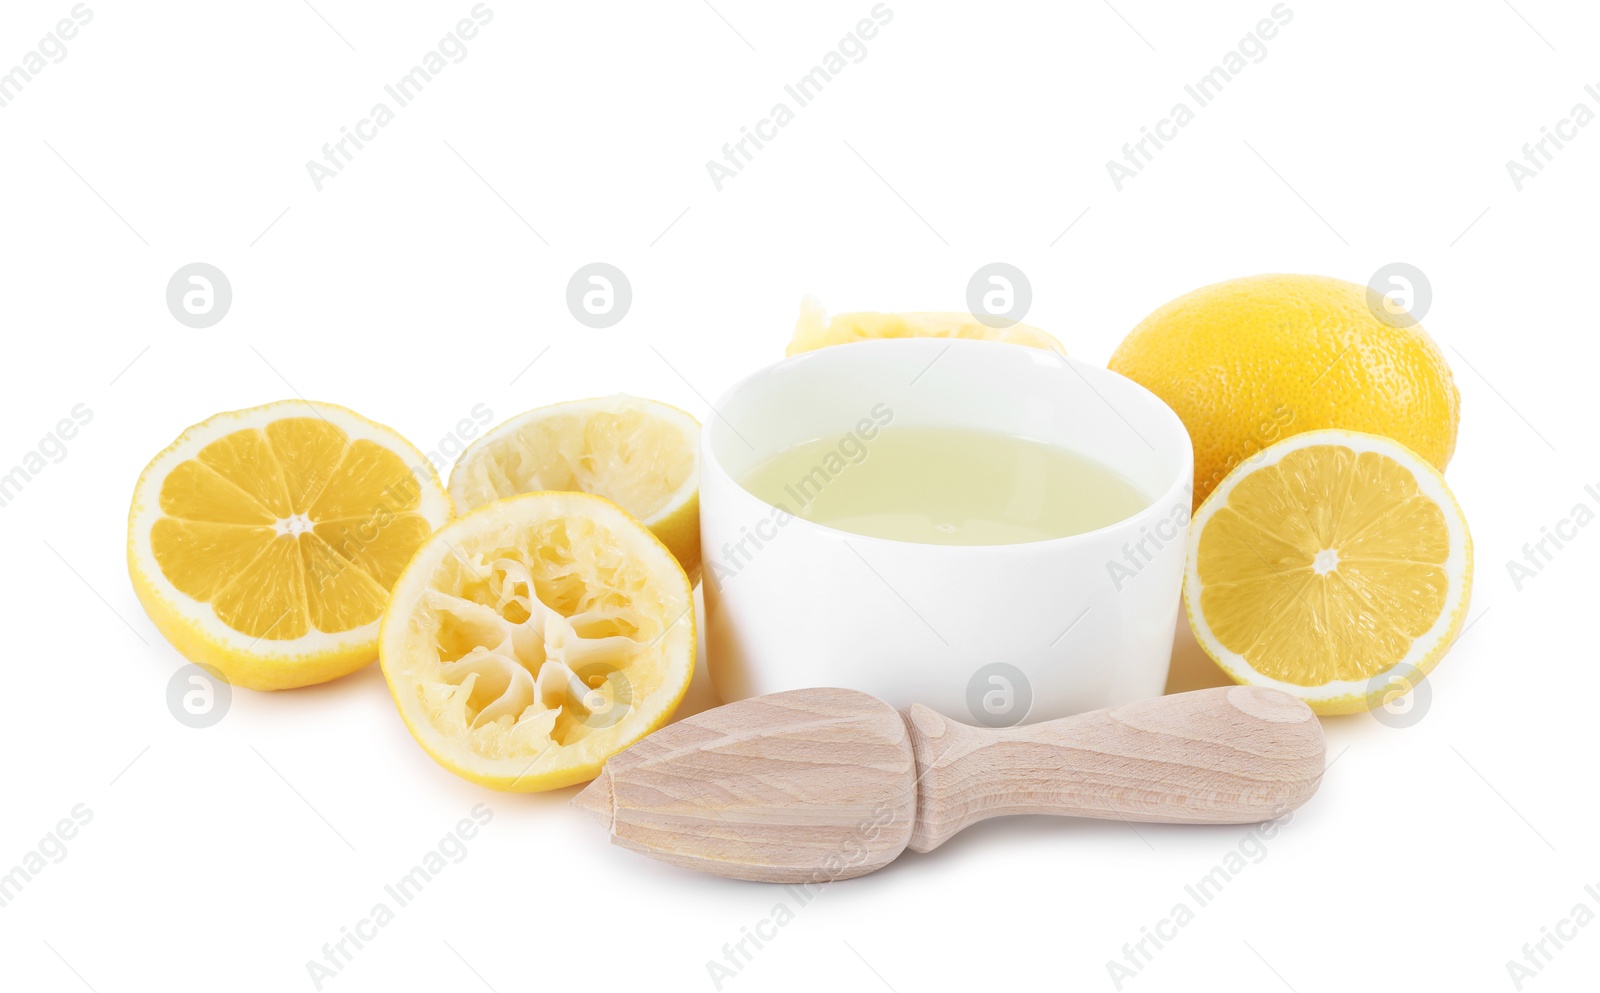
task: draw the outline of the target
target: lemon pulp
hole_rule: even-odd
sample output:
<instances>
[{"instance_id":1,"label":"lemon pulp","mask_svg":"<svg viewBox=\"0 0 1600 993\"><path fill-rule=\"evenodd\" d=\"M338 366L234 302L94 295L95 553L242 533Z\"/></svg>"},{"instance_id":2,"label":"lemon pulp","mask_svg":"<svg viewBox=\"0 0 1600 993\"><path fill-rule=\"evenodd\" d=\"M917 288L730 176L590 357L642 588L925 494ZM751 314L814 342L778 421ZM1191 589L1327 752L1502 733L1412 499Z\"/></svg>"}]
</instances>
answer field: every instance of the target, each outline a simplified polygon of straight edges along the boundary
<instances>
[{"instance_id":1,"label":"lemon pulp","mask_svg":"<svg viewBox=\"0 0 1600 993\"><path fill-rule=\"evenodd\" d=\"M336 405L289 401L217 415L192 427L150 463L137 484L129 517L129 568L136 594L161 633L187 658L212 667L233 683L259 689L289 688L330 679L360 667L376 657L377 627L391 586L428 534L450 517L450 500L422 454L391 430Z\"/></svg>"},{"instance_id":2,"label":"lemon pulp","mask_svg":"<svg viewBox=\"0 0 1600 993\"><path fill-rule=\"evenodd\" d=\"M1278 687L1301 696L1320 713L1343 713L1371 707L1373 679L1406 664L1425 674L1437 663L1461 628L1470 596L1472 546L1463 515L1438 472L1402 445L1381 437L1325 429L1288 438L1232 472L1200 508L1193 525L1185 593L1198 642L1235 681Z\"/></svg>"},{"instance_id":3,"label":"lemon pulp","mask_svg":"<svg viewBox=\"0 0 1600 993\"><path fill-rule=\"evenodd\" d=\"M680 700L692 675L695 649L692 593L685 572L662 544L641 524L608 500L575 491L521 495L491 504L442 528L419 552L396 587L381 635L381 661L398 707L420 745L444 767L483 785L517 791L548 789L593 777L605 759L661 724Z\"/></svg>"},{"instance_id":4,"label":"lemon pulp","mask_svg":"<svg viewBox=\"0 0 1600 993\"><path fill-rule=\"evenodd\" d=\"M416 511L422 491L408 467L392 452L370 441L352 441L338 428L315 417L297 417L234 432L207 444L194 458L181 463L165 478L160 493L161 516L152 527L151 546L164 575L178 590L197 601L210 603L218 618L238 632L261 639L294 639L311 631L344 632L380 618L389 586L432 526Z\"/></svg>"}]
</instances>

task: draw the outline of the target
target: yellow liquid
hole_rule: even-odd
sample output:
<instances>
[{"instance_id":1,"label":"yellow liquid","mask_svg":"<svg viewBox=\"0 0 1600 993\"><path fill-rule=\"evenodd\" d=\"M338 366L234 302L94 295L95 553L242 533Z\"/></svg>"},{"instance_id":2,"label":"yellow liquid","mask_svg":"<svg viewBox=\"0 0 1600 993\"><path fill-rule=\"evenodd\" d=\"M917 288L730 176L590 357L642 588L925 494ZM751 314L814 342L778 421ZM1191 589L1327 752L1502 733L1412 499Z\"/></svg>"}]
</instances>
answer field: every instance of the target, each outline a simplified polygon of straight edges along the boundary
<instances>
[{"instance_id":1,"label":"yellow liquid","mask_svg":"<svg viewBox=\"0 0 1600 993\"><path fill-rule=\"evenodd\" d=\"M1029 542L1085 533L1118 522L1148 507L1151 501L1110 468L1077 453L1035 441L972 429L886 426L869 439L856 435L819 439L794 446L758 465L740 481L743 487L757 497L803 519L855 534L900 541L952 545L990 545Z\"/></svg>"}]
</instances>

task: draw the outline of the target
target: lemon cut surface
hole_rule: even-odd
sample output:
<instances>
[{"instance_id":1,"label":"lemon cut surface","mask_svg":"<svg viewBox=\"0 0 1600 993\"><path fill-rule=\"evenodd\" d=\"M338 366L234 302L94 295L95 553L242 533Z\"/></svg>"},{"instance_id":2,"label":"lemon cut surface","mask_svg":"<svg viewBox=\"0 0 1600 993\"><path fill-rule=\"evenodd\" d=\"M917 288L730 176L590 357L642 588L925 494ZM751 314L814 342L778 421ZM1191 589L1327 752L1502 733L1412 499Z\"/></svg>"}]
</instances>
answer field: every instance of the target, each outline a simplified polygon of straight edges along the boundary
<instances>
[{"instance_id":1,"label":"lemon cut surface","mask_svg":"<svg viewBox=\"0 0 1600 993\"><path fill-rule=\"evenodd\" d=\"M257 689L282 689L324 681L352 671L376 659L378 628L389 590L413 552L451 513L450 500L423 454L390 429L335 405L294 400L218 415L190 428L149 464L136 485L129 518L128 561L135 592L157 628L188 659L211 667L231 683Z\"/></svg>"},{"instance_id":2,"label":"lemon cut surface","mask_svg":"<svg viewBox=\"0 0 1600 993\"><path fill-rule=\"evenodd\" d=\"M438 764L474 782L501 790L524 792L552 789L591 779L609 757L663 724L682 698L692 677L696 648L692 590L685 572L663 544L633 517L603 498L574 491L516 496L495 502L450 523L431 537L396 584L383 626L379 655L400 715L420 745Z\"/></svg>"},{"instance_id":3,"label":"lemon cut surface","mask_svg":"<svg viewBox=\"0 0 1600 993\"><path fill-rule=\"evenodd\" d=\"M1301 433L1263 451L1230 473L1203 504L1192 524L1185 590L1189 616L1199 643L1235 681L1293 692L1321 714L1353 713L1383 703L1393 674L1409 685L1433 669L1460 631L1469 605L1473 549L1464 516L1441 476L1427 461L1390 439L1338 429Z\"/></svg>"}]
</instances>

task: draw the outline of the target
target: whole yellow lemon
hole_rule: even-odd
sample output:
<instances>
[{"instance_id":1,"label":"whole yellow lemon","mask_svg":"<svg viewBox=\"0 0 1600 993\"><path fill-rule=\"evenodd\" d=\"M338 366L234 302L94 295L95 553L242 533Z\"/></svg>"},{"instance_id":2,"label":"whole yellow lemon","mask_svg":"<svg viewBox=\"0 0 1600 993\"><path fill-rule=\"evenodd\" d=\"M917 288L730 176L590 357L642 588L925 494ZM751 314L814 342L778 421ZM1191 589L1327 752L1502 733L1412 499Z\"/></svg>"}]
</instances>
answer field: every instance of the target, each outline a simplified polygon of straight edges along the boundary
<instances>
[{"instance_id":1,"label":"whole yellow lemon","mask_svg":"<svg viewBox=\"0 0 1600 993\"><path fill-rule=\"evenodd\" d=\"M1235 279L1196 289L1158 308L1134 328L1109 359L1109 368L1145 386L1174 409L1190 432L1195 456L1194 507L1237 465L1278 440L1304 431L1332 428L1378 434L1402 443L1442 472L1454 453L1459 419L1459 392L1441 351L1425 331L1404 316L1381 319L1364 286L1325 276L1272 274Z\"/></svg>"}]
</instances>

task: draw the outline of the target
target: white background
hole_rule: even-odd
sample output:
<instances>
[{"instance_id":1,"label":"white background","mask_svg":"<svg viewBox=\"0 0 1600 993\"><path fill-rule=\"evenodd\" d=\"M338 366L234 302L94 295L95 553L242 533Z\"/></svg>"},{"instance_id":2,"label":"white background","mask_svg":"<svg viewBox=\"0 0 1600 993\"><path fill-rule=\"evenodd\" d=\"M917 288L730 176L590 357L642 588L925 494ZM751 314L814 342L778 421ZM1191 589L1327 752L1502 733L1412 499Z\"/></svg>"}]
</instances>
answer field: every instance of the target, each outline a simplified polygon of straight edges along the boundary
<instances>
[{"instance_id":1,"label":"white background","mask_svg":"<svg viewBox=\"0 0 1600 993\"><path fill-rule=\"evenodd\" d=\"M1597 671L1591 630L1600 527L1590 526L1517 591L1505 564L1600 488L1594 417L1594 241L1600 127L1589 126L1518 192L1505 167L1600 82L1595 9L1547 0L1445 4L1289 0L1293 22L1120 193L1105 168L1270 11L1271 2L924 5L892 0L893 22L720 193L704 168L865 16L869 0L767 5L741 0L526 5L490 0L494 21L320 193L304 168L466 15L472 3L107 4L0 113L5 362L0 464L15 465L79 402L94 419L1 513L6 644L0 872L19 862L78 803L94 818L0 914L0 957L8 990L311 990L306 968L478 803L493 822L324 989L713 989L705 964L791 898L771 887L698 877L611 847L559 794L492 794L436 768L401 727L376 666L322 688L268 695L237 690L225 720L205 731L179 725L163 701L179 659L142 615L125 575L125 506L142 465L188 425L216 412L298 395L349 405L431 449L479 402L500 418L558 400L627 390L696 412L741 375L780 356L805 291L835 309L961 309L970 273L1000 259L1032 277L1034 322L1095 363L1158 304L1196 285L1264 271L1325 273L1363 282L1382 264L1403 259L1430 276L1435 300L1424 322L1445 350L1463 393L1460 443L1447 475L1470 519L1478 555L1470 628L1437 672L1425 719L1399 730L1365 716L1325 720L1333 767L1316 798L1124 990L1514 989L1505 966L1600 884L1592 795ZM1106 967L1233 849L1246 830L1017 819L980 825L938 851L825 890L723 989L1115 989ZM633 310L611 330L583 328L564 307L567 277L594 259L618 264L633 281ZM162 300L173 271L200 260L232 278L232 312L207 331L180 326ZM34 48L72 3L11 1L0 8L0 71ZM1600 970L1600 926L1589 925L1524 989L1573 989ZM1175 689L1215 682L1190 643L1179 643Z\"/></svg>"}]
</instances>

